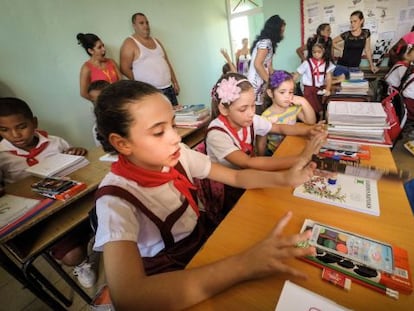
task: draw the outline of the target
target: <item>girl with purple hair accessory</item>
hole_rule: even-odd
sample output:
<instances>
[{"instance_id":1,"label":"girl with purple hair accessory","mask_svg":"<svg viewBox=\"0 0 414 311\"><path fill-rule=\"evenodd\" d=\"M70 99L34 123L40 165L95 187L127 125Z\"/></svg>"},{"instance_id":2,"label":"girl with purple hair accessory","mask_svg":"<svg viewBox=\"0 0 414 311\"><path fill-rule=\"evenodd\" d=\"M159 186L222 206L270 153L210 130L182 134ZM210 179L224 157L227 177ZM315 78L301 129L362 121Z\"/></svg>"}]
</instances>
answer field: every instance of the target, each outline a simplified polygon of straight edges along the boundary
<instances>
[{"instance_id":1,"label":"girl with purple hair accessory","mask_svg":"<svg viewBox=\"0 0 414 311\"><path fill-rule=\"evenodd\" d=\"M298 119L307 124L315 124L316 120L314 110L307 100L303 97L294 95L294 81L292 75L285 71L281 70L277 70L270 76L268 88L266 89L265 105L271 104L272 105L263 112L262 117L274 124L280 124L295 125L297 120ZM259 155L272 155L284 138L286 136L281 133L270 133L266 136L262 137L258 137L257 142Z\"/></svg>"}]
</instances>

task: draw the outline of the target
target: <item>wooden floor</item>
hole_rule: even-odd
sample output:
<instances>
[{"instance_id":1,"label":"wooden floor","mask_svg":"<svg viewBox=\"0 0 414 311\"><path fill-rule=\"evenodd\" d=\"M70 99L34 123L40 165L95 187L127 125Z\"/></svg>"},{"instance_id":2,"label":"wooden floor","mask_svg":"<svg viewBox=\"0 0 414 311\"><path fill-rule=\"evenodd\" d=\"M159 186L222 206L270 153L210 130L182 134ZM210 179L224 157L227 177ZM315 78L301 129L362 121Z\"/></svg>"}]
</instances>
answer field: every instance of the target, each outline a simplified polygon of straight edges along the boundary
<instances>
[{"instance_id":1,"label":"wooden floor","mask_svg":"<svg viewBox=\"0 0 414 311\"><path fill-rule=\"evenodd\" d=\"M28 290L22 287L23 286L2 269L0 267L0 299L2 302L0 305L0 311L7 311L11 310L18 311L35 311L48 310L48 308L43 302L38 299ZM73 305L67 309L70 310L80 310L85 311L89 309L85 302L76 294L71 291L63 280L51 269L44 263L41 257L36 264L55 285L67 295L73 295ZM413 178L414 176L414 157L407 151L403 147L404 140L397 143L393 150L393 155L398 167L410 171ZM97 284L91 289L85 290L89 295L93 296L100 287L105 281L102 262L101 260L98 268L99 276Z\"/></svg>"}]
</instances>

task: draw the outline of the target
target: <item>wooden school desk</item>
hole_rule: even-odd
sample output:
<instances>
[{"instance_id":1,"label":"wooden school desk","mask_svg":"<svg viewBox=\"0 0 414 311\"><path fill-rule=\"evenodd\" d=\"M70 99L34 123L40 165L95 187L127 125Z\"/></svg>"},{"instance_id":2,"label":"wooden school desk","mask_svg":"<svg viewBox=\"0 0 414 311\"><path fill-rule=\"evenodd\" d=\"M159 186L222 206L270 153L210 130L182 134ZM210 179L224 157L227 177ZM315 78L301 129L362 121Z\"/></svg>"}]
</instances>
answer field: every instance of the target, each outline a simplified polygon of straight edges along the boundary
<instances>
[{"instance_id":1,"label":"wooden school desk","mask_svg":"<svg viewBox=\"0 0 414 311\"><path fill-rule=\"evenodd\" d=\"M86 302L90 302L91 298L61 268L50 256L47 251L56 241L78 225L88 220L88 213L94 204L94 192L101 180L109 170L110 166L108 162L99 161L99 157L105 153L100 148L96 148L88 152L87 157L90 163L86 166L72 173L70 177L75 180L81 181L87 184L87 189L64 202L57 200L34 217L6 235L0 238L1 247L11 260L17 263L29 283L40 288L46 287L55 297L48 296L45 291L39 295L41 299L54 309L60 309L64 308L53 298L55 298L67 306L71 304L70 300L54 288L32 264L38 256L43 256L49 263L62 277ZM6 193L41 199L44 198L30 190L30 185L40 179L35 177L29 177L21 181L6 186Z\"/></svg>"},{"instance_id":2,"label":"wooden school desk","mask_svg":"<svg viewBox=\"0 0 414 311\"><path fill-rule=\"evenodd\" d=\"M182 138L182 142L186 144L191 148L195 147L198 144L203 140L204 140L207 128L207 127L209 123L206 124L198 128L183 128L177 127L177 130L179 134Z\"/></svg>"},{"instance_id":3,"label":"wooden school desk","mask_svg":"<svg viewBox=\"0 0 414 311\"><path fill-rule=\"evenodd\" d=\"M248 190L219 226L203 247L189 263L188 267L197 267L237 253L247 248L267 235L274 227L277 221L288 211L293 211L293 217L285 229L284 234L294 234L299 232L305 218L311 219L405 248L409 254L411 272L414 272L414 219L401 182L380 180L378 184L381 216L377 217L355 212L341 208L295 197L292 195L293 187L282 187L271 189ZM414 305L414 294L408 295L401 294L398 301L353 282L349 292L322 280L321 269L298 259L289 260L290 265L308 274L308 280L301 280L290 277L292 281L349 308L356 310L411 310ZM195 306L190 310L275 310L284 282L288 276L283 274L240 284L222 293ZM370 164L395 169L395 164L388 148L372 147ZM282 156L298 154L304 145L304 139L297 137L287 137L277 151L275 156Z\"/></svg>"}]
</instances>

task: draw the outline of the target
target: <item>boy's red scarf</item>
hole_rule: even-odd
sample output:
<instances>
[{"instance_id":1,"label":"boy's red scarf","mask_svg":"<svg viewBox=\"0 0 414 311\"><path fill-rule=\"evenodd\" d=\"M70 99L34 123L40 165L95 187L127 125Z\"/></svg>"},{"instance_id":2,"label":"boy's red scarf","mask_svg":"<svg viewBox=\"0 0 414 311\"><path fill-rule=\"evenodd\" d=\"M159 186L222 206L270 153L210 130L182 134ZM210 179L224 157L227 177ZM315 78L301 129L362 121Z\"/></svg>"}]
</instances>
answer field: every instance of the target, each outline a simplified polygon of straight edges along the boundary
<instances>
[{"instance_id":1,"label":"boy's red scarf","mask_svg":"<svg viewBox=\"0 0 414 311\"><path fill-rule=\"evenodd\" d=\"M222 115L219 115L218 118L220 120L224 123L225 126L237 140L239 142L241 149L244 153L248 153L251 154L253 150L253 148L252 144L249 144L246 142L248 137L247 132L247 128L243 126L243 139L241 140L237 132L231 125L226 117Z\"/></svg>"},{"instance_id":2,"label":"boy's red scarf","mask_svg":"<svg viewBox=\"0 0 414 311\"><path fill-rule=\"evenodd\" d=\"M187 199L190 205L199 217L199 209L189 189L196 189L196 187L183 175L173 167L171 167L169 172L161 172L153 171L141 168L133 164L126 159L126 157L120 154L117 162L112 164L111 169L113 173L134 181L139 185L143 187L156 187L172 181L174 185Z\"/></svg>"},{"instance_id":3,"label":"boy's red scarf","mask_svg":"<svg viewBox=\"0 0 414 311\"><path fill-rule=\"evenodd\" d=\"M36 159L37 154L38 155L45 150L49 143L49 141L45 141L37 147L31 149L27 155L19 154L14 150L10 151L10 153L14 154L14 155L26 158L26 162L28 166L32 166L40 162ZM36 131L38 132L43 136L48 137L48 135L46 131Z\"/></svg>"}]
</instances>

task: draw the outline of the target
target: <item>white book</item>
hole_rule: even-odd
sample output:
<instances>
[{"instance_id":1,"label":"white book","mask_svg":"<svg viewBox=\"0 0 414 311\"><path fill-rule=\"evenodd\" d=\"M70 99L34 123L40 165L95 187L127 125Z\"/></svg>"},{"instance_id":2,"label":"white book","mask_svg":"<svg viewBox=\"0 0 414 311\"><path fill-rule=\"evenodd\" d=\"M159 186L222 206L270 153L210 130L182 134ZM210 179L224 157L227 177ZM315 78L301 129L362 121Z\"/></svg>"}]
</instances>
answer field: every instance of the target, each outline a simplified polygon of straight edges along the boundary
<instances>
[{"instance_id":1,"label":"white book","mask_svg":"<svg viewBox=\"0 0 414 311\"><path fill-rule=\"evenodd\" d=\"M73 155L67 154L60 153L49 156L38 163L34 165L27 168L26 172L39 177L49 177L53 176L58 177L62 177L67 175L82 167L87 165L90 162L83 156Z\"/></svg>"},{"instance_id":2,"label":"white book","mask_svg":"<svg viewBox=\"0 0 414 311\"><path fill-rule=\"evenodd\" d=\"M23 215L38 204L41 200L27 198L8 194L4 194L0 199L0 228L12 222L18 218Z\"/></svg>"},{"instance_id":3,"label":"white book","mask_svg":"<svg viewBox=\"0 0 414 311\"><path fill-rule=\"evenodd\" d=\"M315 176L310 180L295 188L293 194L298 197L336 206L371 215L380 216L379 198L378 196L377 181L373 179L375 175L372 179L341 174L337 174L336 185L330 185L327 177Z\"/></svg>"},{"instance_id":4,"label":"white book","mask_svg":"<svg viewBox=\"0 0 414 311\"><path fill-rule=\"evenodd\" d=\"M360 125L365 123L370 124L377 124L380 122L384 125L387 116L382 106L381 102L358 102L336 101L330 101L327 108L328 123L333 124L336 122L347 122L350 124Z\"/></svg>"},{"instance_id":5,"label":"white book","mask_svg":"<svg viewBox=\"0 0 414 311\"><path fill-rule=\"evenodd\" d=\"M318 310L341 311L347 311L351 310L340 305L329 299L311 291L296 284L287 280L284 284L281 295L280 295L275 311L301 311Z\"/></svg>"}]
</instances>

